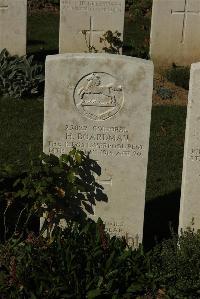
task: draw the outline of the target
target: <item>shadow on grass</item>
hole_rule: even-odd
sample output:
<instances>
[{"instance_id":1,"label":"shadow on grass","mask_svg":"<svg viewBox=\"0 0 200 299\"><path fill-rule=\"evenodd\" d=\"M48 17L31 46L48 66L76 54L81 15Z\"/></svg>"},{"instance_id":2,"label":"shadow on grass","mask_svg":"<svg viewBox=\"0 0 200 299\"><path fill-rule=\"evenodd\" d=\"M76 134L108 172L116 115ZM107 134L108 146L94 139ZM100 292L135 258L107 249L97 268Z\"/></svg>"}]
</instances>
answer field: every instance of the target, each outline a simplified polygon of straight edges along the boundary
<instances>
[{"instance_id":1,"label":"shadow on grass","mask_svg":"<svg viewBox=\"0 0 200 299\"><path fill-rule=\"evenodd\" d=\"M180 189L173 192L163 196L158 197L150 201L146 202L144 222L144 232L143 243L145 250L151 249L155 244L160 242L165 239L170 238L172 231L176 233L178 232L179 213L180 201Z\"/></svg>"}]
</instances>

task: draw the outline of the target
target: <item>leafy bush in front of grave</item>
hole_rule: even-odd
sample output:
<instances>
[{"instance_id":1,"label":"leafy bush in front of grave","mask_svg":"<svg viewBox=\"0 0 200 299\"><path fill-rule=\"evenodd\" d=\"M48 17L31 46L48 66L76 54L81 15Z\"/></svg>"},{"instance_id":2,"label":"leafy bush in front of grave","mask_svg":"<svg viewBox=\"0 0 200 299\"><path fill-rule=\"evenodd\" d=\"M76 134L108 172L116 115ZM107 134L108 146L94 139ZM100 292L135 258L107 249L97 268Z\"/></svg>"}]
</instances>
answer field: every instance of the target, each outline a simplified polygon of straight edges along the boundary
<instances>
[{"instance_id":1,"label":"leafy bush in front of grave","mask_svg":"<svg viewBox=\"0 0 200 299\"><path fill-rule=\"evenodd\" d=\"M122 49L123 43L121 40L121 33L120 33L117 31L113 33L113 32L109 30L100 38L100 43L104 44L103 48L102 49L105 53L116 54L120 54L120 50Z\"/></svg>"},{"instance_id":2,"label":"leafy bush in front of grave","mask_svg":"<svg viewBox=\"0 0 200 299\"><path fill-rule=\"evenodd\" d=\"M126 11L129 11L130 8L133 4L134 0L125 0L125 7Z\"/></svg>"},{"instance_id":3,"label":"leafy bush in front of grave","mask_svg":"<svg viewBox=\"0 0 200 299\"><path fill-rule=\"evenodd\" d=\"M101 50L97 50L94 45L90 45L88 40L87 37L87 32L86 30L82 30L82 33L84 37L86 46L88 50L89 53L94 53L103 52L111 54L120 54L120 50L122 49L123 45L123 43L121 39L121 33L117 31L113 32L109 30L104 34L101 36L99 40L102 44L102 48Z\"/></svg>"},{"instance_id":4,"label":"leafy bush in front of grave","mask_svg":"<svg viewBox=\"0 0 200 299\"><path fill-rule=\"evenodd\" d=\"M0 247L0 262L1 266L0 277L0 293L4 299L26 299L33 298L42 299L79 298L83 299L104 298L136 298L140 295L147 293L148 285L146 274L148 266L141 249L137 250L127 249L125 241L115 238L110 239L104 231L101 220L97 224L89 220L81 224L69 222L65 231L60 230L50 239L39 237L31 233L24 239L9 240L7 243Z\"/></svg>"},{"instance_id":5,"label":"leafy bush in front of grave","mask_svg":"<svg viewBox=\"0 0 200 299\"><path fill-rule=\"evenodd\" d=\"M111 237L105 232L104 225L100 219L96 223L86 217L83 207L91 213L91 207L98 200L105 200L102 187L95 182L94 173L100 175L100 168L95 162L81 152L74 149L68 154L60 157L42 155L37 163L31 163L30 168L17 174L8 165L0 168L0 230L2 239L0 243L0 299L43 299L78 298L92 299L96 298L131 299L200 299L200 230L196 234L191 228L184 232L179 237L173 233L172 238L157 245L149 252L145 253L141 246L137 249L133 249L127 246L125 239L121 238ZM41 214L45 220L42 230L39 232L39 221Z\"/></svg>"},{"instance_id":6,"label":"leafy bush in front of grave","mask_svg":"<svg viewBox=\"0 0 200 299\"><path fill-rule=\"evenodd\" d=\"M189 86L190 72L190 68L188 67L179 67L175 65L173 65L172 68L168 69L165 74L166 78L170 81L174 83L174 84L183 88L187 90L189 90Z\"/></svg>"},{"instance_id":7,"label":"leafy bush in front of grave","mask_svg":"<svg viewBox=\"0 0 200 299\"><path fill-rule=\"evenodd\" d=\"M40 299L49 298L97 298L101 297L110 298L125 298L134 297L147 291L148 287L148 281L145 276L148 266L142 249L134 250L128 248L125 239L112 238L105 232L103 223L100 219L97 224L87 218L82 206L89 212L92 212L91 205L95 205L95 200L106 200L101 187L94 179L94 173L100 175L100 169L96 162L90 159L81 152L74 149L69 154L59 157L43 155L37 164L31 164L30 169L22 172L18 175L8 166L1 168L0 185L0 207L1 237L3 237L0 247L0 293L2 299L35 298ZM40 216L44 217L45 221L41 231L38 229Z\"/></svg>"},{"instance_id":8,"label":"leafy bush in front of grave","mask_svg":"<svg viewBox=\"0 0 200 299\"><path fill-rule=\"evenodd\" d=\"M33 61L33 56L27 57L25 56L21 57L15 56L11 56L5 48L0 54L0 95L8 96L9 97L20 98L36 96L42 95L44 90L44 73L43 66L38 64Z\"/></svg>"},{"instance_id":9,"label":"leafy bush in front of grave","mask_svg":"<svg viewBox=\"0 0 200 299\"><path fill-rule=\"evenodd\" d=\"M180 237L174 234L170 240L164 241L153 249L150 255L150 263L151 267L150 272L153 278L153 280L157 288L162 288L167 296L169 296L165 298L190 299L200 298L200 231L195 233L193 229L189 229L181 233Z\"/></svg>"},{"instance_id":10,"label":"leafy bush in front of grave","mask_svg":"<svg viewBox=\"0 0 200 299\"><path fill-rule=\"evenodd\" d=\"M161 99L166 100L172 99L174 95L174 91L173 91L168 88L162 87L158 87L156 90L156 95L158 95Z\"/></svg>"},{"instance_id":11,"label":"leafy bush in front of grave","mask_svg":"<svg viewBox=\"0 0 200 299\"><path fill-rule=\"evenodd\" d=\"M3 229L1 226L1 237L4 236L4 241L16 234L24 235L28 226L32 221L44 215L45 222L43 228L50 234L52 227L56 229L60 222L70 220L79 221L87 216L82 207L90 213L93 214L93 207L96 201L107 201L107 197L103 192L103 188L95 180L94 175L100 175L101 170L96 161L92 160L81 152L74 149L67 155L63 155L59 158L53 155L48 156L43 153L37 162L31 162L29 169L17 175L13 172L12 168L7 166L1 169L0 192L0 206L5 208L1 212L1 217L3 220Z\"/></svg>"}]
</instances>

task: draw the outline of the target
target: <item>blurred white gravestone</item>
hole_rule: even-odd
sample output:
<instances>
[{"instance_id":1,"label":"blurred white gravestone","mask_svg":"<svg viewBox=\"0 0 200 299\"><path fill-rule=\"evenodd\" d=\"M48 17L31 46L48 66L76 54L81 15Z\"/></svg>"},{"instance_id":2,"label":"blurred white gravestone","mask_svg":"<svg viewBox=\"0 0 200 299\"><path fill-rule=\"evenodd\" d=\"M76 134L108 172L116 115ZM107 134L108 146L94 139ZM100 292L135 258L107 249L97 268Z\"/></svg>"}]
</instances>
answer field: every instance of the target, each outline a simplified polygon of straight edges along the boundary
<instances>
[{"instance_id":1,"label":"blurred white gravestone","mask_svg":"<svg viewBox=\"0 0 200 299\"><path fill-rule=\"evenodd\" d=\"M120 39L123 40L124 21L125 5L125 0L107 0L109 1L101 0L89 0L85 1L77 0L60 0L60 22L59 51L61 53L69 53L88 52L88 49L93 47L100 52L104 46L104 44L100 43L100 37L109 30L113 32L117 31L121 33Z\"/></svg>"},{"instance_id":2,"label":"blurred white gravestone","mask_svg":"<svg viewBox=\"0 0 200 299\"><path fill-rule=\"evenodd\" d=\"M200 36L199 32L200 24L200 0L153 0L151 31L150 54L151 58L156 65L161 65L166 66L174 64L178 65L189 65L200 60Z\"/></svg>"},{"instance_id":3,"label":"blurred white gravestone","mask_svg":"<svg viewBox=\"0 0 200 299\"><path fill-rule=\"evenodd\" d=\"M192 227L196 229L200 229L200 163L200 99L199 101L200 93L200 63L194 63L191 68L190 86L188 103L187 118L186 127L185 144L183 166L181 198L179 229L185 229L188 227Z\"/></svg>"},{"instance_id":4,"label":"blurred white gravestone","mask_svg":"<svg viewBox=\"0 0 200 299\"><path fill-rule=\"evenodd\" d=\"M145 198L146 175L147 169L149 137L152 100L153 76L153 66L150 61L118 55L106 54L86 54L64 54L47 57L46 68L44 131L43 140L45 153L59 155L67 153L74 147L90 154L91 159L97 160L102 169L102 175L95 179L104 187L104 191L108 197L108 202L98 202L94 208L95 212L91 217L95 220L101 217L111 235L125 236L130 245L136 246L142 241Z\"/></svg>"},{"instance_id":5,"label":"blurred white gravestone","mask_svg":"<svg viewBox=\"0 0 200 299\"><path fill-rule=\"evenodd\" d=\"M5 48L8 50L11 55L17 55L21 56L26 54L26 45L27 11L27 0L0 0L0 51Z\"/></svg>"}]
</instances>

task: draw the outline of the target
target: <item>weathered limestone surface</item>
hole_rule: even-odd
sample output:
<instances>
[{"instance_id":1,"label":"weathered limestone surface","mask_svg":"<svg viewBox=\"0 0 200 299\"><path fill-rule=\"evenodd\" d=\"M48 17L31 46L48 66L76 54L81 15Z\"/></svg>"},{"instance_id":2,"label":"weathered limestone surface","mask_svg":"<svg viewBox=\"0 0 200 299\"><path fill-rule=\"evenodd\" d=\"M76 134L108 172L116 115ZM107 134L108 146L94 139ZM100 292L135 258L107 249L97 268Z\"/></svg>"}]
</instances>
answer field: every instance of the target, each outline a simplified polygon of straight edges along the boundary
<instances>
[{"instance_id":1,"label":"weathered limestone surface","mask_svg":"<svg viewBox=\"0 0 200 299\"><path fill-rule=\"evenodd\" d=\"M0 51L5 48L13 55L26 55L26 39L27 17L27 0L0 0Z\"/></svg>"},{"instance_id":2,"label":"weathered limestone surface","mask_svg":"<svg viewBox=\"0 0 200 299\"><path fill-rule=\"evenodd\" d=\"M125 7L125 0L89 0L85 1L77 0L60 0L60 27L59 48L60 53L75 53L88 52L88 47L95 47L99 52L105 46L100 42L100 38L106 31L110 30L113 32L117 31L122 34L121 39L123 40L124 17ZM83 31L85 31L86 37L84 36Z\"/></svg>"},{"instance_id":3,"label":"weathered limestone surface","mask_svg":"<svg viewBox=\"0 0 200 299\"><path fill-rule=\"evenodd\" d=\"M74 147L90 153L91 158L97 160L102 169L102 173L98 180L108 197L108 202L98 202L94 208L95 214L91 217L95 219L102 218L106 224L107 230L112 234L120 236L124 235L132 246L137 246L142 241L146 178L152 98L153 67L152 63L141 59L109 54L86 54L66 54L47 57L46 68L44 131L44 152L59 155L66 153Z\"/></svg>"},{"instance_id":4,"label":"weathered limestone surface","mask_svg":"<svg viewBox=\"0 0 200 299\"><path fill-rule=\"evenodd\" d=\"M188 105L186 128L185 145L183 165L182 186L181 198L180 217L179 228L185 229L192 226L196 229L200 229L200 166L200 99L200 63L192 64L191 71L190 87Z\"/></svg>"},{"instance_id":5,"label":"weathered limestone surface","mask_svg":"<svg viewBox=\"0 0 200 299\"><path fill-rule=\"evenodd\" d=\"M152 15L151 34L150 56L154 63L153 64L167 66L173 63L180 65L189 65L200 60L200 0L154 0L153 3Z\"/></svg>"}]
</instances>

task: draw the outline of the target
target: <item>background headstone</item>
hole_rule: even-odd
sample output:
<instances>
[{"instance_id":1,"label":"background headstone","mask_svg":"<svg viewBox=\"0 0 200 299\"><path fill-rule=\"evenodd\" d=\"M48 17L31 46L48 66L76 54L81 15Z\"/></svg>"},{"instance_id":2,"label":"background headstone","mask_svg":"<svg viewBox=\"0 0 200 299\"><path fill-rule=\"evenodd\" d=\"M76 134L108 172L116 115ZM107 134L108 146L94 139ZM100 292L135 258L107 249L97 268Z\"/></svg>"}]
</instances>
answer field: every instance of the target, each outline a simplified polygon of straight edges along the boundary
<instances>
[{"instance_id":1,"label":"background headstone","mask_svg":"<svg viewBox=\"0 0 200 299\"><path fill-rule=\"evenodd\" d=\"M191 71L190 88L189 93L188 106L186 128L185 145L183 165L182 186L181 197L180 218L179 225L180 229L185 229L192 226L197 229L200 229L200 63L192 64Z\"/></svg>"},{"instance_id":2,"label":"background headstone","mask_svg":"<svg viewBox=\"0 0 200 299\"><path fill-rule=\"evenodd\" d=\"M11 55L17 55L21 56L26 54L26 50L27 18L27 0L0 0L0 51L5 48L8 50Z\"/></svg>"},{"instance_id":3,"label":"background headstone","mask_svg":"<svg viewBox=\"0 0 200 299\"><path fill-rule=\"evenodd\" d=\"M107 229L111 234L124 235L130 244L135 246L142 241L146 178L152 98L153 66L150 61L118 55L106 54L81 54L66 54L47 57L46 68L44 131L44 153L59 155L69 152L74 147L86 152L90 152L90 157L97 160L102 169L102 175L96 179L105 188L104 192L108 195L108 202L96 202L94 219L97 220L100 216L106 224Z\"/></svg>"},{"instance_id":4,"label":"background headstone","mask_svg":"<svg viewBox=\"0 0 200 299\"><path fill-rule=\"evenodd\" d=\"M124 19L125 7L125 0L117 0L113 1L111 0L107 1L103 0L90 0L86 1L76 0L60 0L60 25L59 48L59 53L75 53L88 52L88 47L86 46L94 47L98 50L102 50L104 44L100 43L100 38L106 31L110 30L113 32L117 31L121 33L121 40L123 40ZM83 31L85 31L85 37Z\"/></svg>"},{"instance_id":5,"label":"background headstone","mask_svg":"<svg viewBox=\"0 0 200 299\"><path fill-rule=\"evenodd\" d=\"M150 55L155 65L171 65L174 63L177 65L189 65L194 62L198 62L200 59L200 0L153 0L153 2L151 32Z\"/></svg>"}]
</instances>

